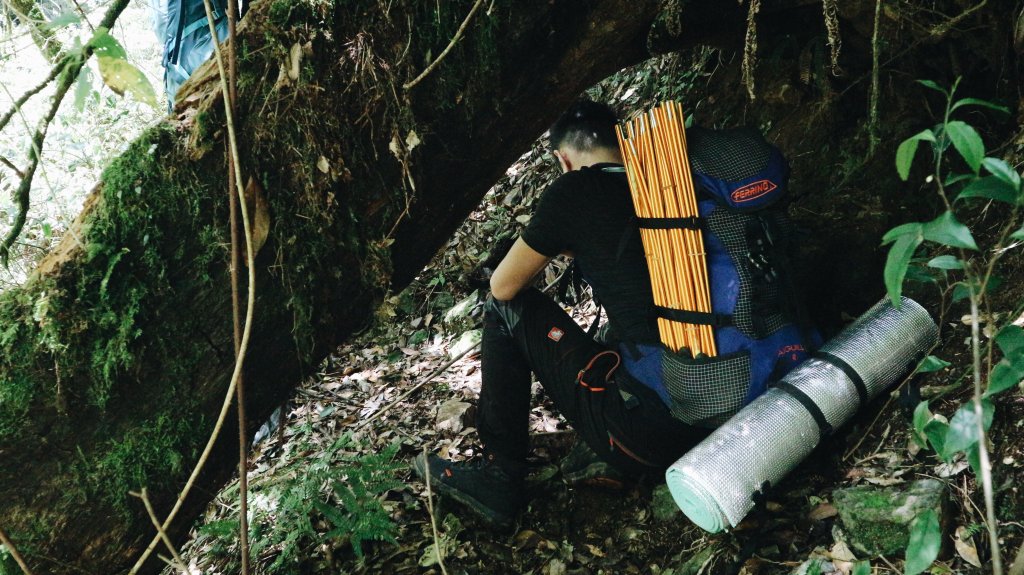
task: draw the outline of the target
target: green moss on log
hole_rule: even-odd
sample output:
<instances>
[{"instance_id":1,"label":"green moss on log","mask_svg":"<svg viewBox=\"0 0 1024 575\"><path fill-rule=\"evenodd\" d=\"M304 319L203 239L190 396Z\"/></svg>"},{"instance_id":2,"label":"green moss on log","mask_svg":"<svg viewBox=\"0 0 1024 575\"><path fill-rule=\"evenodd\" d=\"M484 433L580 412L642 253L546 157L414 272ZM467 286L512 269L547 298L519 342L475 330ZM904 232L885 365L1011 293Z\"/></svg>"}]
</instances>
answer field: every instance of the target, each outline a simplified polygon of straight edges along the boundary
<instances>
[{"instance_id":1,"label":"green moss on log","mask_svg":"<svg viewBox=\"0 0 1024 575\"><path fill-rule=\"evenodd\" d=\"M0 438L14 439L21 436L26 426L27 419L36 397L40 394L43 380L39 373L40 368L36 352L36 343L42 339L40 327L33 317L34 302L30 295L20 291L11 291L0 294L0 358Z\"/></svg>"},{"instance_id":2,"label":"green moss on log","mask_svg":"<svg viewBox=\"0 0 1024 575\"><path fill-rule=\"evenodd\" d=\"M430 91L429 98L439 104L442 110L463 110L467 121L474 116L474 112L482 108L493 108L501 103L489 99L482 101L476 96L477 87L492 86L500 83L501 65L498 48L499 15L508 13L510 2L503 0L492 3L490 8L478 10L471 25L464 31L464 37L455 44L440 66L447 68L455 68L463 72L456 74L434 72L424 83L423 89ZM474 0L468 0L463 2L443 4L422 3L419 20L433 25L417 30L412 36L414 52L421 59L417 64L422 70L430 65L447 47L474 5Z\"/></svg>"},{"instance_id":3,"label":"green moss on log","mask_svg":"<svg viewBox=\"0 0 1024 575\"><path fill-rule=\"evenodd\" d=\"M228 221L223 149L226 132L214 83L197 79L196 116L178 118L149 130L104 172L102 186L68 241L66 258L47 261L49 268L21 288L0 295L0 449L28 462L36 452L58 449L71 455L49 474L11 496L12 505L27 507L42 493L49 499L44 516L15 518L11 526L29 550L46 547L56 518L78 517L78 509L97 509L130 519L124 527L148 527L148 519L128 492L147 487L160 510L174 498L212 427L211 413L231 370L231 308L228 287ZM395 18L380 36L359 38L340 32L352 6L327 12L328 3L310 1L295 9L254 6L254 10L278 10L286 26L245 34L239 118L244 178L261 182L269 213L269 236L258 257L256 346L267 346L266 333L291 333L295 352L274 346L270 354L288 355L283 363L308 372L343 329L350 330L386 292L392 274L390 236L415 200L416 152L409 143L412 131L431 138L429 130L419 129L408 102L397 97L410 66L394 67L408 43L407 18ZM302 74L288 82L274 83L292 45L302 46ZM471 32L445 66L459 66L463 49L475 55L478 32ZM338 35L321 34L307 23L333 17ZM375 2L363 1L359 9L387 22ZM442 50L466 12L446 23ZM281 395L281 389L250 391L255 394ZM358 307L345 300L359 293Z\"/></svg>"},{"instance_id":4,"label":"green moss on log","mask_svg":"<svg viewBox=\"0 0 1024 575\"><path fill-rule=\"evenodd\" d=\"M76 471L80 476L86 498L97 497L127 519L137 507L128 493L145 487L162 489L161 476L176 477L189 470L189 466L199 457L195 441L198 431L209 427L202 417L197 415L194 403L176 403L174 407L158 413L124 431L119 437L109 439L97 450L98 456L94 459L82 459L77 464Z\"/></svg>"},{"instance_id":5,"label":"green moss on log","mask_svg":"<svg viewBox=\"0 0 1024 575\"><path fill-rule=\"evenodd\" d=\"M226 263L224 235L210 203L208 185L218 185L216 174L202 181L186 162L176 162L155 152L170 149L176 133L164 125L149 130L104 171L102 192L90 216L76 232L85 257L64 262L57 273L34 278L23 288L0 295L0 435L3 444L12 445L38 434L80 453L75 465L84 481L66 495L70 499L100 497L120 513L128 513L127 491L145 486L163 488L177 479L166 470L179 470L203 426L188 411L195 407L188 399L197 361L207 351L194 334L162 327L182 324L161 319L180 312L180 291L192 291L209 284ZM107 408L136 410L138 416L117 420L104 416ZM168 331L144 334L143 329ZM155 395L150 385L162 386ZM41 430L40 420L52 426ZM161 374L150 371L160 365Z\"/></svg>"}]
</instances>

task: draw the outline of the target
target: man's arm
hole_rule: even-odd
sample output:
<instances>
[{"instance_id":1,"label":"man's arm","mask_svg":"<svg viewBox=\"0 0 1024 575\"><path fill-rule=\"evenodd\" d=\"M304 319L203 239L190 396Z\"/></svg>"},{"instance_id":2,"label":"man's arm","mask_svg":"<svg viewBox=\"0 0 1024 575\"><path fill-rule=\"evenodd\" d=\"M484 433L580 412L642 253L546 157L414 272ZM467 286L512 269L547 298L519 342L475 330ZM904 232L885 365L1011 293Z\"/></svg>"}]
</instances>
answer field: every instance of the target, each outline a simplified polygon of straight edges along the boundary
<instances>
[{"instance_id":1,"label":"man's arm","mask_svg":"<svg viewBox=\"0 0 1024 575\"><path fill-rule=\"evenodd\" d=\"M508 253L498 266L491 277L490 282L491 291L494 298L502 301L511 300L524 288L529 285L536 274L542 270L552 258L544 255L531 248L520 236L512 246Z\"/></svg>"}]
</instances>

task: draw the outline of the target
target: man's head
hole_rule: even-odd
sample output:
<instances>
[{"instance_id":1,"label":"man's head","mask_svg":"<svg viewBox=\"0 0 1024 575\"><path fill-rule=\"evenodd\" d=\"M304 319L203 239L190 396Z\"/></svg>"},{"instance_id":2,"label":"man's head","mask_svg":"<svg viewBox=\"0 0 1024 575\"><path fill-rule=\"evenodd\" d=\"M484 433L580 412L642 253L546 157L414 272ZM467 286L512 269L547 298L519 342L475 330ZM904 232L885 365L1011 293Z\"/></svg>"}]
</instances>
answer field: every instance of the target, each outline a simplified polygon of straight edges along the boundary
<instances>
[{"instance_id":1,"label":"man's head","mask_svg":"<svg viewBox=\"0 0 1024 575\"><path fill-rule=\"evenodd\" d=\"M550 145L562 165L564 171L570 171L598 161L619 161L619 152L615 129L618 119L615 112L607 105L582 98L574 103L555 123L549 131Z\"/></svg>"}]
</instances>

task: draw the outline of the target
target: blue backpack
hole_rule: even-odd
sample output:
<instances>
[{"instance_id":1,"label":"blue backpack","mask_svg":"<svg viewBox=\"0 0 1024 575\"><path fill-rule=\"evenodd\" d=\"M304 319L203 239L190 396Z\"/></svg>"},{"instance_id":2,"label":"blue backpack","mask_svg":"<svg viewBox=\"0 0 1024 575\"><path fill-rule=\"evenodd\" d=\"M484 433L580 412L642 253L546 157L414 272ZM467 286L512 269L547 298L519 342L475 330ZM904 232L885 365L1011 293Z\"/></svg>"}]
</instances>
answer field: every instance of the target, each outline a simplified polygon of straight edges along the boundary
<instances>
[{"instance_id":1,"label":"blue backpack","mask_svg":"<svg viewBox=\"0 0 1024 575\"><path fill-rule=\"evenodd\" d=\"M682 227L703 231L711 295L711 313L655 307L656 316L687 323L713 325L718 356L693 358L687 349L677 354L660 345L620 344L624 368L637 380L656 391L678 421L701 427L717 427L802 361L821 340L805 318L793 280L789 257L793 241L792 226L781 204L787 190L789 166L779 150L767 142L759 132L749 129L711 130L693 127L687 131L689 155L697 196L699 218L682 221L638 218L640 228L659 229Z\"/></svg>"}]
</instances>

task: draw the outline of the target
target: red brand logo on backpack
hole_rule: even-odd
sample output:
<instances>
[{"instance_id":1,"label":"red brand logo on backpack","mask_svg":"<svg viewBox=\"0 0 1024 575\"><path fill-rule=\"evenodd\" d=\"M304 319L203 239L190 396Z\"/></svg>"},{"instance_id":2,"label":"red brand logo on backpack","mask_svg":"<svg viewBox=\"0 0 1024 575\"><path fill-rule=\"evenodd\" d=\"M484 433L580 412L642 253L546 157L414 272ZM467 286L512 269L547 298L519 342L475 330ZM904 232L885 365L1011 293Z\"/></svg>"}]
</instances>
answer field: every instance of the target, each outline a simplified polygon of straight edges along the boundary
<instances>
[{"instance_id":1,"label":"red brand logo on backpack","mask_svg":"<svg viewBox=\"0 0 1024 575\"><path fill-rule=\"evenodd\" d=\"M564 331L557 327L552 327L547 336L550 339L556 342L560 341L560 340L564 335Z\"/></svg>"},{"instance_id":2,"label":"red brand logo on backpack","mask_svg":"<svg viewBox=\"0 0 1024 575\"><path fill-rule=\"evenodd\" d=\"M741 203L751 201L761 197L769 193L777 188L776 184L769 180L760 180L746 185L733 191L730 196L731 200L735 203Z\"/></svg>"}]
</instances>

